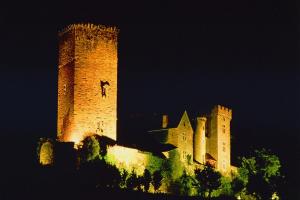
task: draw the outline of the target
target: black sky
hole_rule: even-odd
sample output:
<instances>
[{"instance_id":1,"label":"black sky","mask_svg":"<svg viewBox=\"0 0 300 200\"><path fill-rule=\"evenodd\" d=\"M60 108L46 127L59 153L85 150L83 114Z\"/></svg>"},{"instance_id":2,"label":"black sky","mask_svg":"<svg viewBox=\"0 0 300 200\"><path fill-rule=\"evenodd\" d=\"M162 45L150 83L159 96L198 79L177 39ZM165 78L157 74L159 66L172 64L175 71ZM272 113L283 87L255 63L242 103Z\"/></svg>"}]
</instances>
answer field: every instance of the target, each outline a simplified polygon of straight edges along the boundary
<instances>
[{"instance_id":1,"label":"black sky","mask_svg":"<svg viewBox=\"0 0 300 200\"><path fill-rule=\"evenodd\" d=\"M186 109L192 116L208 112L216 104L222 104L233 109L232 131L235 139L233 149L241 154L253 147L265 146L272 149L282 157L291 156L290 160L300 160L299 151L300 115L300 105L299 34L297 5L287 1L177 1L103 1L91 2L87 1L75 2L22 2L0 5L0 22L1 26L0 37L0 58L1 116L1 134L29 135L33 137L56 135L57 73L58 52L57 45L57 32L70 23L87 22L99 24L115 25L120 28L119 43L119 94L118 98L119 120L131 114L138 113L147 114L157 112L182 112Z\"/></svg>"}]
</instances>

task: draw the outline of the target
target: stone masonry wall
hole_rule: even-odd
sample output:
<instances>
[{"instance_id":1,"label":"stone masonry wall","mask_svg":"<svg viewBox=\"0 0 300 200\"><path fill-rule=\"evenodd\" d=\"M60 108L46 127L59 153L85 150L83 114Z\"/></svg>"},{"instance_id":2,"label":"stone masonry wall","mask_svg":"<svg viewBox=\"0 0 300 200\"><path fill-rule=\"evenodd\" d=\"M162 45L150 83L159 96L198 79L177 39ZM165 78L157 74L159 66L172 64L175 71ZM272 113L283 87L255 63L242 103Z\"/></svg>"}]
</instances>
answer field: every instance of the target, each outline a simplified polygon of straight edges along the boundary
<instances>
[{"instance_id":1,"label":"stone masonry wall","mask_svg":"<svg viewBox=\"0 0 300 200\"><path fill-rule=\"evenodd\" d=\"M167 143L169 143L174 145L179 148L178 149L180 156L181 161L185 163L187 163L188 154L190 157L191 155L191 163L193 160L193 130L186 112L185 111L178 126L175 128L170 129L168 135L168 139Z\"/></svg>"},{"instance_id":2,"label":"stone masonry wall","mask_svg":"<svg viewBox=\"0 0 300 200\"><path fill-rule=\"evenodd\" d=\"M230 145L230 123L232 116L232 111L229 109L219 105L214 107L211 114L210 121L210 135L208 139L207 140L207 152L209 153L217 160L216 165L216 169L220 171L221 172L226 173L230 171L231 170Z\"/></svg>"},{"instance_id":3,"label":"stone masonry wall","mask_svg":"<svg viewBox=\"0 0 300 200\"><path fill-rule=\"evenodd\" d=\"M118 31L116 28L91 25L72 25L70 26L60 34L61 40L66 33L69 37L69 41L74 39L74 63L68 67L75 71L72 77L68 76L69 80L73 79L73 86L69 86L74 88L73 105L74 109L73 116L73 120L70 122L72 129L68 132L63 133L65 141L72 141L76 143L80 142L85 136L94 133L116 139L117 102L117 35ZM66 74L63 70L61 74ZM61 60L70 60L65 58ZM64 106L62 103L59 107Z\"/></svg>"},{"instance_id":4,"label":"stone masonry wall","mask_svg":"<svg viewBox=\"0 0 300 200\"><path fill-rule=\"evenodd\" d=\"M74 35L74 31L70 31L59 37L59 48L58 85L58 104L57 117L57 135L60 140L64 140L66 138L70 135L72 131L74 107L74 56L75 50Z\"/></svg>"}]
</instances>

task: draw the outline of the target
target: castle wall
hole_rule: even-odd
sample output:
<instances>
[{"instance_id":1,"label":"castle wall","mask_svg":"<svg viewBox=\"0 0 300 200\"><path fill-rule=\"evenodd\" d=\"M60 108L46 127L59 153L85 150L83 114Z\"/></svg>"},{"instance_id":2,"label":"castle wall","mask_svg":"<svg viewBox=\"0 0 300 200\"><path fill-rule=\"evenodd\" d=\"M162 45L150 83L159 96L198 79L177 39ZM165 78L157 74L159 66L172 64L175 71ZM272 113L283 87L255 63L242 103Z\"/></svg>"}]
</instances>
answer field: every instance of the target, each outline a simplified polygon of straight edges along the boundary
<instances>
[{"instance_id":1,"label":"castle wall","mask_svg":"<svg viewBox=\"0 0 300 200\"><path fill-rule=\"evenodd\" d=\"M147 164L149 156L147 153L139 151L139 150L132 148L131 148L115 145L116 146L108 147L107 152L108 162L112 164L116 165L117 168L121 169L125 169L129 172L132 172L133 169L138 175L142 175L143 174Z\"/></svg>"},{"instance_id":2,"label":"castle wall","mask_svg":"<svg viewBox=\"0 0 300 200\"><path fill-rule=\"evenodd\" d=\"M72 141L76 143L80 142L86 135L93 133L100 135L104 135L112 139L116 140L117 101L117 30L114 28L101 26L87 25L72 25L63 32L60 37L61 40L74 41L69 43L73 45L74 50L74 54L65 53L59 57L73 56L74 61L69 64L69 70L74 73L67 73L64 69L60 70L59 82L66 82L62 80L65 76L70 83L69 89L73 89L73 96L68 97L70 106L68 107L73 107L72 113L69 113L71 119L69 123L70 130L58 129L59 134L64 136L63 141ZM65 113L59 111L58 127L61 127L61 119ZM60 100L58 107L67 107ZM62 52L66 51L64 46L60 46ZM63 86L59 83L59 92ZM61 60L73 60L65 58Z\"/></svg>"}]
</instances>

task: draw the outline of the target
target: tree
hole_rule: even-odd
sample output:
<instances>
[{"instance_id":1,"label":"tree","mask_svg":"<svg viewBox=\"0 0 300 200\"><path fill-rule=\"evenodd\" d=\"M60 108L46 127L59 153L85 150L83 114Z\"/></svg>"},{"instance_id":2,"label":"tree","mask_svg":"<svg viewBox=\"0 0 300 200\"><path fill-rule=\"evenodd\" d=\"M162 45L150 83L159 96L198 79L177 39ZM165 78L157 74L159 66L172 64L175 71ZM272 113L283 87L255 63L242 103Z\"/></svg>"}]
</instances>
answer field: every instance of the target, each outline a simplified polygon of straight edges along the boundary
<instances>
[{"instance_id":1,"label":"tree","mask_svg":"<svg viewBox=\"0 0 300 200\"><path fill-rule=\"evenodd\" d=\"M140 190L141 185L141 181L140 179L134 170L133 170L129 176L126 181L126 187L129 189L133 190L137 189Z\"/></svg>"},{"instance_id":2,"label":"tree","mask_svg":"<svg viewBox=\"0 0 300 200\"><path fill-rule=\"evenodd\" d=\"M96 186L102 188L118 188L120 185L121 179L121 175L118 169L114 166L107 163L103 160L97 159L93 160L89 162L82 163L78 172L80 177L81 181L82 182L89 185Z\"/></svg>"},{"instance_id":3,"label":"tree","mask_svg":"<svg viewBox=\"0 0 300 200\"><path fill-rule=\"evenodd\" d=\"M149 170L145 169L142 177L142 183L144 187L144 189L147 193L148 192L150 185L150 184L152 180L151 174Z\"/></svg>"},{"instance_id":4,"label":"tree","mask_svg":"<svg viewBox=\"0 0 300 200\"><path fill-rule=\"evenodd\" d=\"M187 174L188 173L184 170L182 175L178 180L179 189L180 195L184 195L186 196L191 195L193 186L195 185L195 181L193 177Z\"/></svg>"},{"instance_id":5,"label":"tree","mask_svg":"<svg viewBox=\"0 0 300 200\"><path fill-rule=\"evenodd\" d=\"M208 195L207 195L209 199L211 198L211 194L213 190L217 190L221 185L221 174L213 169L211 166L205 166L203 170L197 169L195 171L195 177L198 183L197 186L199 192L201 196L205 197L205 194L208 193Z\"/></svg>"},{"instance_id":6,"label":"tree","mask_svg":"<svg viewBox=\"0 0 300 200\"><path fill-rule=\"evenodd\" d=\"M235 194L239 196L241 196L243 191L245 187L245 182L239 177L241 176L234 176L231 182L231 187L233 194Z\"/></svg>"},{"instance_id":7,"label":"tree","mask_svg":"<svg viewBox=\"0 0 300 200\"><path fill-rule=\"evenodd\" d=\"M81 142L83 143L81 148L80 149L80 158L81 162L88 162L96 159L99 158L100 152L100 146L99 142L96 137L97 136L92 135L87 137Z\"/></svg>"},{"instance_id":8,"label":"tree","mask_svg":"<svg viewBox=\"0 0 300 200\"><path fill-rule=\"evenodd\" d=\"M261 150L255 150L253 156L249 158L242 157L241 162L241 166L239 170L240 179L242 180L248 193L254 196L258 199L271 199L273 195L277 192L277 187L278 183L283 177L280 172L281 165L278 157L269 151L263 149Z\"/></svg>"},{"instance_id":9,"label":"tree","mask_svg":"<svg viewBox=\"0 0 300 200\"><path fill-rule=\"evenodd\" d=\"M123 187L121 188L126 187L126 181L129 175L128 171L124 169L123 169L121 173L121 177L120 186Z\"/></svg>"},{"instance_id":10,"label":"tree","mask_svg":"<svg viewBox=\"0 0 300 200\"><path fill-rule=\"evenodd\" d=\"M218 190L215 190L212 195L214 196L218 196L229 197L233 196L232 184L232 180L231 178L226 176L222 176L221 179L221 184Z\"/></svg>"},{"instance_id":11,"label":"tree","mask_svg":"<svg viewBox=\"0 0 300 200\"><path fill-rule=\"evenodd\" d=\"M116 166L112 165L106 163L104 171L102 173L102 179L104 183L105 186L111 188L120 188L121 176L120 172Z\"/></svg>"},{"instance_id":12,"label":"tree","mask_svg":"<svg viewBox=\"0 0 300 200\"><path fill-rule=\"evenodd\" d=\"M169 159L166 160L162 165L162 171L166 180L174 181L181 177L183 173L184 167L184 166L180 158L180 155L177 149L176 149L169 151Z\"/></svg>"},{"instance_id":13,"label":"tree","mask_svg":"<svg viewBox=\"0 0 300 200\"><path fill-rule=\"evenodd\" d=\"M107 148L110 146L114 146L116 143L116 141L106 136L103 136L95 135L95 137L98 141L100 146L100 155L103 157L107 155Z\"/></svg>"},{"instance_id":14,"label":"tree","mask_svg":"<svg viewBox=\"0 0 300 200\"><path fill-rule=\"evenodd\" d=\"M153 173L152 182L153 187L154 185L154 190L157 191L158 191L158 190L160 187L162 183L162 174L161 170L158 170Z\"/></svg>"}]
</instances>

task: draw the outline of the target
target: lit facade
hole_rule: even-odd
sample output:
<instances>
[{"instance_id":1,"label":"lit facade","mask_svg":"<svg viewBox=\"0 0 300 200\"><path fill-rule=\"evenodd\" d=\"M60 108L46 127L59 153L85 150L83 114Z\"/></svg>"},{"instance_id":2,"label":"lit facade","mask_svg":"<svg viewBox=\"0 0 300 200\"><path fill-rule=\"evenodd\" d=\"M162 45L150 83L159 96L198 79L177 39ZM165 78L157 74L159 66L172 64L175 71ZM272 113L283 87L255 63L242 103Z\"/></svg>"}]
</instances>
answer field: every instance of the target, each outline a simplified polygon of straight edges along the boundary
<instances>
[{"instance_id":1,"label":"lit facade","mask_svg":"<svg viewBox=\"0 0 300 200\"><path fill-rule=\"evenodd\" d=\"M70 141L78 143L87 135L92 134L104 135L116 140L117 101L117 38L118 30L114 27L107 27L98 25L86 24L80 25L71 25L64 30L59 35L58 95L58 107L57 130L57 135L60 141Z\"/></svg>"},{"instance_id":2,"label":"lit facade","mask_svg":"<svg viewBox=\"0 0 300 200\"><path fill-rule=\"evenodd\" d=\"M159 138L160 142L174 145L177 149L181 161L188 166L192 163L193 166L204 165L208 163L223 174L229 174L232 170L231 161L230 134L231 136L230 123L232 116L232 110L220 105L216 105L212 110L210 114L206 116L196 117L193 126L187 112L185 111L180 119L174 125L169 125L170 117L166 115L162 115L162 125L160 129L152 130L148 132ZM168 158L168 152L164 153Z\"/></svg>"},{"instance_id":3,"label":"lit facade","mask_svg":"<svg viewBox=\"0 0 300 200\"><path fill-rule=\"evenodd\" d=\"M79 143L88 135L95 134L106 136L114 140L117 139L117 62L117 40L118 30L114 27L108 27L88 24L80 25L71 25L64 30L59 35L59 55L58 78L58 107L57 130L57 138L61 141ZM178 121L170 127L169 118L167 115L162 116L162 120L159 129L148 131L155 136L164 134L164 143L171 144L179 151L180 161L193 171L193 169L208 163L212 164L216 169L224 174L229 174L232 170L230 154L230 123L233 111L217 104L213 109L210 115L197 117L192 124L186 110ZM127 148L116 145L108 150L108 155L114 162L118 166L130 169L134 166L140 166L137 171L141 173L145 167L147 160L147 154L131 148ZM168 158L170 152L164 152L164 155Z\"/></svg>"}]
</instances>

